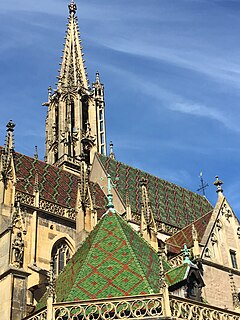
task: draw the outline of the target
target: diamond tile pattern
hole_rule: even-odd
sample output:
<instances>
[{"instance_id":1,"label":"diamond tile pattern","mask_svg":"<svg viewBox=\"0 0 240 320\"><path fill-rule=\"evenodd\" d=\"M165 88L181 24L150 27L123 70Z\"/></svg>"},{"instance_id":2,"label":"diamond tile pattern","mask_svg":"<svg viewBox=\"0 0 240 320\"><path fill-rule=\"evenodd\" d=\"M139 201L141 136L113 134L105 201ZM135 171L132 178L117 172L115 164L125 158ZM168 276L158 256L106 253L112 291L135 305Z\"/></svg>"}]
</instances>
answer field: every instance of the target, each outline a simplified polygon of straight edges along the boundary
<instances>
[{"instance_id":1,"label":"diamond tile pattern","mask_svg":"<svg viewBox=\"0 0 240 320\"><path fill-rule=\"evenodd\" d=\"M175 234L169 238L168 238L166 242L168 247L168 251L170 251L174 253L180 253L185 243L189 249L193 246L192 228L193 224L192 222L191 224L179 231ZM211 211L202 217L195 221L194 220L194 225L198 235L198 241L201 243L202 238L205 232L213 213L212 209Z\"/></svg>"},{"instance_id":2,"label":"diamond tile pattern","mask_svg":"<svg viewBox=\"0 0 240 320\"><path fill-rule=\"evenodd\" d=\"M53 165L50 165L42 161L18 153L14 153L14 161L17 179L16 190L32 195L34 191L35 176L38 172L40 199L48 201L67 208L75 208L76 206L77 196L78 176ZM107 200L101 188L95 183L90 183L90 190L93 195L94 193L95 203L97 210L98 218L100 218L105 211ZM4 150L0 146L0 151Z\"/></svg>"},{"instance_id":3,"label":"diamond tile pattern","mask_svg":"<svg viewBox=\"0 0 240 320\"><path fill-rule=\"evenodd\" d=\"M57 301L72 301L86 299L92 299L122 296L128 296L147 293L158 292L158 288L159 266L157 253L150 247L148 243L144 240L116 213L108 212L100 221L83 244L76 253L59 276L56 283L56 287Z\"/></svg>"},{"instance_id":4,"label":"diamond tile pattern","mask_svg":"<svg viewBox=\"0 0 240 320\"><path fill-rule=\"evenodd\" d=\"M166 273L165 276L166 283L167 283L169 287L181 282L182 281L183 281L187 278L189 270L190 270L190 265L187 263L185 263L181 265L174 268L173 268Z\"/></svg>"},{"instance_id":5,"label":"diamond tile pattern","mask_svg":"<svg viewBox=\"0 0 240 320\"><path fill-rule=\"evenodd\" d=\"M38 173L39 186L40 198L57 204L66 207L71 208L75 208L77 197L77 193L78 177L75 175L61 169L57 167L21 154L15 152L14 156L14 160L16 172L17 179L16 190L30 194L33 194L33 191L36 173Z\"/></svg>"},{"instance_id":6,"label":"diamond tile pattern","mask_svg":"<svg viewBox=\"0 0 240 320\"><path fill-rule=\"evenodd\" d=\"M209 212L213 208L209 202L203 197L179 186L154 176L102 155L98 155L100 161L105 169L106 173L111 175L114 182L118 177L116 187L121 197L123 202L125 202L128 195L133 215L139 215L141 211L141 197L140 182L142 178L147 179L149 196L152 209L156 219L157 220L176 227L182 228Z\"/></svg>"}]
</instances>

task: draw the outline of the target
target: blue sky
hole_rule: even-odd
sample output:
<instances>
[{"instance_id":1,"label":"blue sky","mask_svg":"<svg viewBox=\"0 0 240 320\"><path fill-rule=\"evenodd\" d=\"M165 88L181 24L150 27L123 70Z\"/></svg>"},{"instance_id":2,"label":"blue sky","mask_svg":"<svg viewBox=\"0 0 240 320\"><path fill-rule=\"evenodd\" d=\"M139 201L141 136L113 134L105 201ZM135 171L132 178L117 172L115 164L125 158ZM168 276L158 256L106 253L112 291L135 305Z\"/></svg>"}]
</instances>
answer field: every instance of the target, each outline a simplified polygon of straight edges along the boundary
<instances>
[{"instance_id":1,"label":"blue sky","mask_svg":"<svg viewBox=\"0 0 240 320\"><path fill-rule=\"evenodd\" d=\"M105 85L107 128L108 141L113 140L116 159L195 191L199 188L199 173L203 171L204 179L209 185L206 194L211 203L215 204L217 197L213 183L217 174L224 182L224 192L236 213L240 215L240 173L239 169L240 157L240 107L240 0L225 0L83 0L77 1L79 24L90 82L94 80L95 71L99 70L102 81ZM46 109L40 105L47 100L47 87L56 83L68 12L67 5L69 1L61 0L11 0L0 2L1 39L0 46L0 83L1 107L0 130L1 134L0 143L4 143L6 123L11 119L16 123L15 138L15 150L30 155L34 154L34 146L38 145L40 159L44 154Z\"/></svg>"}]
</instances>

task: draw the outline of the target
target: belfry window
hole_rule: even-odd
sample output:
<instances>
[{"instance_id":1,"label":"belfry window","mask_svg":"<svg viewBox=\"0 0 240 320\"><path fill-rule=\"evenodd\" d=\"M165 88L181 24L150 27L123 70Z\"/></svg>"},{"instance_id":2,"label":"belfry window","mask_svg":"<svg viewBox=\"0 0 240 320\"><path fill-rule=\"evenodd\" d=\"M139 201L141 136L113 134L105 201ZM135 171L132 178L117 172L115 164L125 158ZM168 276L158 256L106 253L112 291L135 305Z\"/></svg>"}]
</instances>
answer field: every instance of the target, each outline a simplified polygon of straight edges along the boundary
<instances>
[{"instance_id":1,"label":"belfry window","mask_svg":"<svg viewBox=\"0 0 240 320\"><path fill-rule=\"evenodd\" d=\"M54 270L54 274L57 275L61 272L69 260L71 256L70 248L69 247L65 240L60 240L62 241L58 241L54 246L52 250L52 255L51 255L53 262Z\"/></svg>"}]
</instances>

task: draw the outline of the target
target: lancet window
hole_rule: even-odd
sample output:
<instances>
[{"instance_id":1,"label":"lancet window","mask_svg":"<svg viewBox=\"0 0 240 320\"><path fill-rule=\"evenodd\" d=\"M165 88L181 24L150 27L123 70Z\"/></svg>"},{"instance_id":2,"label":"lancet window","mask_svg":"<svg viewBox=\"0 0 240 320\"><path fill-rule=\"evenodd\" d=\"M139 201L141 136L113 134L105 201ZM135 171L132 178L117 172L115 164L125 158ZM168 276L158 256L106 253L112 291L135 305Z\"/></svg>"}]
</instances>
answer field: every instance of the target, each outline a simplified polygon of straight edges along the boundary
<instances>
[{"instance_id":1,"label":"lancet window","mask_svg":"<svg viewBox=\"0 0 240 320\"><path fill-rule=\"evenodd\" d=\"M71 257L71 252L69 247L65 239L61 239L63 240L57 242L53 247L52 252L52 257L54 270L54 274L57 275L61 272Z\"/></svg>"}]
</instances>

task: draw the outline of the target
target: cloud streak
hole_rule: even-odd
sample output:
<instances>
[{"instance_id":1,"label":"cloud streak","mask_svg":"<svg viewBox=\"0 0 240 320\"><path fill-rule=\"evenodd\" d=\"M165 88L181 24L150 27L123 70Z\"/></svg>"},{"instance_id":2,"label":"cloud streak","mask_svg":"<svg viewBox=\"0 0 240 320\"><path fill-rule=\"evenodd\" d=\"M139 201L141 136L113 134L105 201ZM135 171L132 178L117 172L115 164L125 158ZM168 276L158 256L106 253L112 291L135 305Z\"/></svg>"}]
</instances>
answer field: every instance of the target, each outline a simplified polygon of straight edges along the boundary
<instances>
[{"instance_id":1,"label":"cloud streak","mask_svg":"<svg viewBox=\"0 0 240 320\"><path fill-rule=\"evenodd\" d=\"M240 129L238 119L230 116L226 109L224 113L219 107L219 109L201 104L197 102L191 101L173 92L171 92L161 87L160 84L156 84L156 82L152 82L148 79L142 78L135 74L118 69L114 67L114 72L126 78L126 72L127 74L127 80L129 84L133 87L137 86L143 92L153 97L159 101L163 102L163 106L168 109L172 111L190 115L191 116L207 118L210 120L216 121L222 124L227 128L232 131L239 133Z\"/></svg>"}]
</instances>

